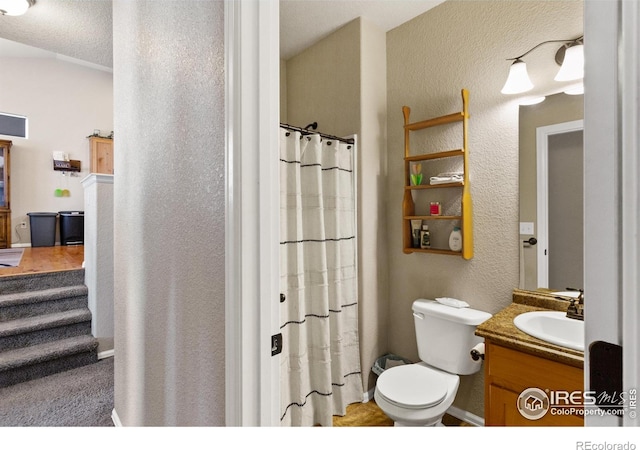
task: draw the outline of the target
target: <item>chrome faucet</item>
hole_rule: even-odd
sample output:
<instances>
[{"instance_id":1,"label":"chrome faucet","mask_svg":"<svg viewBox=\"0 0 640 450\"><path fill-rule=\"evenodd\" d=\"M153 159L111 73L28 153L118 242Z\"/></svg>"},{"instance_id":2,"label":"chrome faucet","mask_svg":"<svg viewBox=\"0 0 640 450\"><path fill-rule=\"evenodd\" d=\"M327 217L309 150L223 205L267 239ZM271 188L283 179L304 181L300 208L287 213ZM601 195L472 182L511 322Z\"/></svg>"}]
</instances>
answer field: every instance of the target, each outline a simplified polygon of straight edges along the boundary
<instances>
[{"instance_id":1,"label":"chrome faucet","mask_svg":"<svg viewBox=\"0 0 640 450\"><path fill-rule=\"evenodd\" d=\"M566 317L578 320L584 320L584 291L581 289L567 288L567 290L572 291L578 291L579 293L578 298L570 298L570 304L567 309ZM566 299L566 297L557 297L559 298Z\"/></svg>"}]
</instances>

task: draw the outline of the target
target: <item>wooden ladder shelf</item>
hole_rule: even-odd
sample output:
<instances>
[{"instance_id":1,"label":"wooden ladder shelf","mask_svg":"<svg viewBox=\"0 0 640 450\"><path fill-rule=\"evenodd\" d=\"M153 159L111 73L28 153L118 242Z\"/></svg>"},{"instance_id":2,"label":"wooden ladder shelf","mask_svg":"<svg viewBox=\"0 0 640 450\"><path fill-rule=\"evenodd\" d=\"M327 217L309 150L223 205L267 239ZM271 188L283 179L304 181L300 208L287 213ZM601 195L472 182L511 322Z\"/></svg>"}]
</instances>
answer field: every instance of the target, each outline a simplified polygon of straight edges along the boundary
<instances>
[{"instance_id":1,"label":"wooden ladder shelf","mask_svg":"<svg viewBox=\"0 0 640 450\"><path fill-rule=\"evenodd\" d=\"M468 123L469 117L468 108L469 92L465 89L461 89L462 111L447 115L411 123L409 119L411 109L407 106L402 107L404 118L404 153L405 181L402 209L403 209L403 252L408 254L413 252L444 254L461 256L466 260L473 258L473 229L472 206L469 177L468 150ZM428 221L433 220L459 222L462 233L462 250L457 252L442 248L417 248L412 245L412 239L411 220L417 220ZM410 149L410 133L434 127L457 122L462 122L462 148L417 155L412 155ZM425 180L427 184L411 185L411 163L439 160L444 158L462 158L463 175L461 182L455 182L439 184L429 184L429 179ZM415 211L416 207L412 193L431 189L462 189L460 209L460 215L416 215Z\"/></svg>"}]
</instances>

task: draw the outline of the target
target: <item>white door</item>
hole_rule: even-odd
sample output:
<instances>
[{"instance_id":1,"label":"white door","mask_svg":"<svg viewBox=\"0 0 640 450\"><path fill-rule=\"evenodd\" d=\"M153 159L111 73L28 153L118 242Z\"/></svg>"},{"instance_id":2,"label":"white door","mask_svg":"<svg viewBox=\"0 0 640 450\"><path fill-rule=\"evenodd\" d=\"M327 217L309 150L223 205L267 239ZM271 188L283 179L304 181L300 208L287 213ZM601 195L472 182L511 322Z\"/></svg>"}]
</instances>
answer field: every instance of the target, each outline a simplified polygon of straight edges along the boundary
<instances>
[{"instance_id":1,"label":"white door","mask_svg":"<svg viewBox=\"0 0 640 450\"><path fill-rule=\"evenodd\" d=\"M537 250L537 261L538 287L564 290L569 287L583 289L583 150L582 140L583 120L578 120L536 128L537 216L538 241Z\"/></svg>"}]
</instances>

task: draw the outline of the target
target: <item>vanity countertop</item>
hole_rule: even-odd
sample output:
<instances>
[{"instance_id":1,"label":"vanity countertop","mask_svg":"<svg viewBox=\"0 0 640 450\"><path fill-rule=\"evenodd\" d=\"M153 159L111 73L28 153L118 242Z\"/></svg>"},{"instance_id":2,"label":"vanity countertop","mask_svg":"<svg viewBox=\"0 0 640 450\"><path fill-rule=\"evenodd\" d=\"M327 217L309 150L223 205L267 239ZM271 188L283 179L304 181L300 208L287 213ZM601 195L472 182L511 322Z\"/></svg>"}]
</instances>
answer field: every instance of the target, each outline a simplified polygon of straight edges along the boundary
<instances>
[{"instance_id":1,"label":"vanity countertop","mask_svg":"<svg viewBox=\"0 0 640 450\"><path fill-rule=\"evenodd\" d=\"M584 363L584 352L570 349L549 343L531 336L519 330L513 323L514 318L520 314L532 311L551 310L566 311L568 305L567 301L557 300L550 296L516 289L513 294L513 302L508 306L497 313L490 319L479 325L476 330L476 334L499 345L516 350L583 369Z\"/></svg>"}]
</instances>

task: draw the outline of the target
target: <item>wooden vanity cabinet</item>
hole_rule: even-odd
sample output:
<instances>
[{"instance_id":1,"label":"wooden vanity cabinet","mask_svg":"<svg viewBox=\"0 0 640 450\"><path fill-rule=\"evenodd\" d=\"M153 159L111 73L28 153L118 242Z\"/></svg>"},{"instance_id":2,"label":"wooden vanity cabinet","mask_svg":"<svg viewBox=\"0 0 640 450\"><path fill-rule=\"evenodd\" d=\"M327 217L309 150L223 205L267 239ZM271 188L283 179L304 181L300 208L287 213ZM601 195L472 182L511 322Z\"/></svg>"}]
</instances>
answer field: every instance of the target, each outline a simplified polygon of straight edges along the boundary
<instances>
[{"instance_id":1,"label":"wooden vanity cabinet","mask_svg":"<svg viewBox=\"0 0 640 450\"><path fill-rule=\"evenodd\" d=\"M485 378L485 426L584 426L583 416L578 414L568 415L553 415L550 410L541 418L537 420L530 420L519 413L517 406L518 397L526 388L538 388L544 391L583 391L583 369L564 364L501 346L487 340L485 344L485 360L484 364Z\"/></svg>"},{"instance_id":2,"label":"wooden vanity cabinet","mask_svg":"<svg viewBox=\"0 0 640 450\"><path fill-rule=\"evenodd\" d=\"M113 139L94 137L90 137L90 173L114 174L113 159Z\"/></svg>"},{"instance_id":3,"label":"wooden vanity cabinet","mask_svg":"<svg viewBox=\"0 0 640 450\"><path fill-rule=\"evenodd\" d=\"M0 248L7 248L11 247L11 220L10 197L10 150L12 145L12 141L0 140Z\"/></svg>"}]
</instances>

